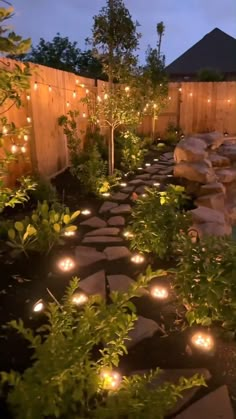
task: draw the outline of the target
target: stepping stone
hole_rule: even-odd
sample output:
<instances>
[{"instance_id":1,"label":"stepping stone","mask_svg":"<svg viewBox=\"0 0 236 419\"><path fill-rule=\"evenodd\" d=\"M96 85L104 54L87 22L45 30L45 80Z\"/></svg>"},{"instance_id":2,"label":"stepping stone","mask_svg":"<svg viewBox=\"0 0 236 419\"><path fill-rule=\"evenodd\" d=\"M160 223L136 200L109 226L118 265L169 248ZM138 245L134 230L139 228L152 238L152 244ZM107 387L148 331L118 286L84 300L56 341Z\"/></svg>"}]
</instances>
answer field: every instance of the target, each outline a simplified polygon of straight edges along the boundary
<instances>
[{"instance_id":1,"label":"stepping stone","mask_svg":"<svg viewBox=\"0 0 236 419\"><path fill-rule=\"evenodd\" d=\"M107 225L114 226L123 226L125 225L125 221L124 217L120 216L115 216L110 218L109 218L107 222L109 224Z\"/></svg>"},{"instance_id":2,"label":"stepping stone","mask_svg":"<svg viewBox=\"0 0 236 419\"><path fill-rule=\"evenodd\" d=\"M113 202L107 201L105 202L104 202L100 208L99 213L104 213L110 211L110 209L111 209L117 206L118 204Z\"/></svg>"},{"instance_id":3,"label":"stepping stone","mask_svg":"<svg viewBox=\"0 0 236 419\"><path fill-rule=\"evenodd\" d=\"M229 396L227 387L225 385L220 387L216 390L210 393L193 404L174 418L177 419L200 419L198 418L207 419L234 419L234 415Z\"/></svg>"},{"instance_id":4,"label":"stepping stone","mask_svg":"<svg viewBox=\"0 0 236 419\"><path fill-rule=\"evenodd\" d=\"M167 175L168 174L172 174L173 172L173 168L171 165L170 167L164 170L160 171L160 174Z\"/></svg>"},{"instance_id":5,"label":"stepping stone","mask_svg":"<svg viewBox=\"0 0 236 419\"><path fill-rule=\"evenodd\" d=\"M120 229L118 228L106 227L108 228L102 228L94 230L91 231L86 234L86 237L91 236L115 236L119 234L120 233Z\"/></svg>"},{"instance_id":6,"label":"stepping stone","mask_svg":"<svg viewBox=\"0 0 236 419\"><path fill-rule=\"evenodd\" d=\"M121 275L108 275L107 277L109 284L111 292L112 291L127 292L130 287L135 284L135 281L126 275L125 275L119 274ZM143 288L144 289L140 289L140 293L141 295L145 294L149 294L147 290Z\"/></svg>"},{"instance_id":7,"label":"stepping stone","mask_svg":"<svg viewBox=\"0 0 236 419\"><path fill-rule=\"evenodd\" d=\"M151 178L151 179L158 180L160 181L165 179L166 177L163 175L153 175Z\"/></svg>"},{"instance_id":8,"label":"stepping stone","mask_svg":"<svg viewBox=\"0 0 236 419\"><path fill-rule=\"evenodd\" d=\"M127 348L131 348L144 339L152 337L158 330L158 326L156 322L150 319L140 316L138 316L138 318L136 322L135 321L134 329L132 329L129 333L129 337L132 339L128 341L126 343Z\"/></svg>"},{"instance_id":9,"label":"stepping stone","mask_svg":"<svg viewBox=\"0 0 236 419\"><path fill-rule=\"evenodd\" d=\"M230 183L236 180L236 169L232 168L228 168L230 169L226 169L216 170L216 172L217 178L220 183Z\"/></svg>"},{"instance_id":10,"label":"stepping stone","mask_svg":"<svg viewBox=\"0 0 236 419\"><path fill-rule=\"evenodd\" d=\"M137 187L135 191L136 193L140 195L140 194L144 194L146 191L147 186L146 185L142 185L138 187Z\"/></svg>"},{"instance_id":11,"label":"stepping stone","mask_svg":"<svg viewBox=\"0 0 236 419\"><path fill-rule=\"evenodd\" d=\"M75 256L78 261L78 263L81 268L92 265L95 263L106 260L106 258L103 252L98 252L95 248L84 246L77 246L75 249Z\"/></svg>"},{"instance_id":12,"label":"stepping stone","mask_svg":"<svg viewBox=\"0 0 236 419\"><path fill-rule=\"evenodd\" d=\"M138 175L137 174L136 179L141 179L145 180L150 178L150 174L140 174L142 175Z\"/></svg>"},{"instance_id":13,"label":"stepping stone","mask_svg":"<svg viewBox=\"0 0 236 419\"><path fill-rule=\"evenodd\" d=\"M151 167L150 167L146 169L145 168L145 172L152 174L158 173L159 169L157 167L153 166Z\"/></svg>"},{"instance_id":14,"label":"stepping stone","mask_svg":"<svg viewBox=\"0 0 236 419\"><path fill-rule=\"evenodd\" d=\"M95 236L93 237L85 237L82 241L82 243L88 243L86 244L93 243L98 243L96 244L103 243L118 243L123 241L123 239L119 237L105 236Z\"/></svg>"},{"instance_id":15,"label":"stepping stone","mask_svg":"<svg viewBox=\"0 0 236 419\"><path fill-rule=\"evenodd\" d=\"M79 288L89 295L99 295L104 298L106 297L106 292L105 275L105 271L101 270L79 282Z\"/></svg>"},{"instance_id":16,"label":"stepping stone","mask_svg":"<svg viewBox=\"0 0 236 419\"><path fill-rule=\"evenodd\" d=\"M169 161L169 159L173 159L174 153L172 152L167 152L162 155L162 156L168 159Z\"/></svg>"},{"instance_id":17,"label":"stepping stone","mask_svg":"<svg viewBox=\"0 0 236 419\"><path fill-rule=\"evenodd\" d=\"M92 217L87 220L86 220L79 224L85 226L86 226L94 228L102 228L107 226L107 223L103 220L101 218L94 216L96 217Z\"/></svg>"},{"instance_id":18,"label":"stepping stone","mask_svg":"<svg viewBox=\"0 0 236 419\"><path fill-rule=\"evenodd\" d=\"M133 192L134 188L134 186L129 186L122 188L122 191L126 193L129 193Z\"/></svg>"},{"instance_id":19,"label":"stepping stone","mask_svg":"<svg viewBox=\"0 0 236 419\"><path fill-rule=\"evenodd\" d=\"M126 194L121 192L117 192L116 194L112 195L112 199L119 201L124 201L124 200L128 199L129 195L130 194Z\"/></svg>"},{"instance_id":20,"label":"stepping stone","mask_svg":"<svg viewBox=\"0 0 236 419\"><path fill-rule=\"evenodd\" d=\"M141 179L137 179L137 178L129 182L129 185L139 185L143 184L143 181Z\"/></svg>"},{"instance_id":21,"label":"stepping stone","mask_svg":"<svg viewBox=\"0 0 236 419\"><path fill-rule=\"evenodd\" d=\"M104 253L107 259L108 260L110 261L119 259L124 258L129 258L131 255L131 253L128 248L127 248L123 246L119 246L115 247L115 246L113 247L107 247L104 249Z\"/></svg>"},{"instance_id":22,"label":"stepping stone","mask_svg":"<svg viewBox=\"0 0 236 419\"><path fill-rule=\"evenodd\" d=\"M122 204L117 207L110 210L110 213L114 214L118 214L131 213L131 206L128 204Z\"/></svg>"},{"instance_id":23,"label":"stepping stone","mask_svg":"<svg viewBox=\"0 0 236 419\"><path fill-rule=\"evenodd\" d=\"M155 182L155 180L147 180L149 181L145 181L145 186L149 187L153 185Z\"/></svg>"}]
</instances>

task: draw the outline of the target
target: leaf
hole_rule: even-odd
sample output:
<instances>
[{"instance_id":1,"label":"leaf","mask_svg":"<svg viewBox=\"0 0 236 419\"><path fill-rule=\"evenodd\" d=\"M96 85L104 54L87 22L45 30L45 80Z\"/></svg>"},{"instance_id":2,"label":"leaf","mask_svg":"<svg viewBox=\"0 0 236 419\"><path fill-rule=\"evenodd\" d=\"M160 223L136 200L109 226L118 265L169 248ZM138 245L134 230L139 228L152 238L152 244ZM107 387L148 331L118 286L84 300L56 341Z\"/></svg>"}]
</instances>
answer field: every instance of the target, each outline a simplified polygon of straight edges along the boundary
<instances>
[{"instance_id":1,"label":"leaf","mask_svg":"<svg viewBox=\"0 0 236 419\"><path fill-rule=\"evenodd\" d=\"M39 218L37 214L32 214L32 216L31 217L34 222L36 222L40 219Z\"/></svg>"},{"instance_id":2,"label":"leaf","mask_svg":"<svg viewBox=\"0 0 236 419\"><path fill-rule=\"evenodd\" d=\"M15 221L14 227L15 225L15 229L19 232L22 232L24 229L24 224L21 222L17 221L16 223Z\"/></svg>"},{"instance_id":3,"label":"leaf","mask_svg":"<svg viewBox=\"0 0 236 419\"><path fill-rule=\"evenodd\" d=\"M37 229L36 231L35 227L33 227L30 223L27 227L27 230L26 230L29 236L31 236L37 234Z\"/></svg>"},{"instance_id":4,"label":"leaf","mask_svg":"<svg viewBox=\"0 0 236 419\"><path fill-rule=\"evenodd\" d=\"M60 224L56 223L53 225L54 230L58 233L59 233L61 229Z\"/></svg>"},{"instance_id":5,"label":"leaf","mask_svg":"<svg viewBox=\"0 0 236 419\"><path fill-rule=\"evenodd\" d=\"M188 322L190 325L190 326L196 322L195 313L192 311L188 311L185 316L186 316L186 318Z\"/></svg>"},{"instance_id":6,"label":"leaf","mask_svg":"<svg viewBox=\"0 0 236 419\"><path fill-rule=\"evenodd\" d=\"M78 210L74 212L71 216L71 221L78 217L80 213L80 211Z\"/></svg>"},{"instance_id":7,"label":"leaf","mask_svg":"<svg viewBox=\"0 0 236 419\"><path fill-rule=\"evenodd\" d=\"M63 220L65 224L69 224L71 220L71 217L70 216L66 214L63 218Z\"/></svg>"},{"instance_id":8,"label":"leaf","mask_svg":"<svg viewBox=\"0 0 236 419\"><path fill-rule=\"evenodd\" d=\"M16 235L15 232L16 231L12 228L8 230L8 237L10 240L14 240Z\"/></svg>"}]
</instances>

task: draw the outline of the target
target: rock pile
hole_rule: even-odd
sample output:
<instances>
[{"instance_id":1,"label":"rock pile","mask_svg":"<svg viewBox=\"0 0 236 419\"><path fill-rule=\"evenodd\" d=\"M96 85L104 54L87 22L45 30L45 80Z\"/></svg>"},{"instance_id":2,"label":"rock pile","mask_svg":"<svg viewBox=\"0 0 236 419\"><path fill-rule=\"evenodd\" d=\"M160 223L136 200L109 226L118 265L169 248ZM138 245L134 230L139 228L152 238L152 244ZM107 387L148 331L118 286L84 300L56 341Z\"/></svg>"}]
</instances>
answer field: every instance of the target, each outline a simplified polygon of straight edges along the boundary
<instances>
[{"instance_id":1,"label":"rock pile","mask_svg":"<svg viewBox=\"0 0 236 419\"><path fill-rule=\"evenodd\" d=\"M175 162L174 175L177 177L186 179L192 190L194 189L196 209L192 210L193 220L194 223L193 228L198 231L199 236L206 235L230 235L232 232L232 225L236 220L236 194L234 193L236 189L236 167L233 166L236 162L236 138L226 138L223 134L216 132L199 134L182 139L175 148L174 157Z\"/></svg>"}]
</instances>

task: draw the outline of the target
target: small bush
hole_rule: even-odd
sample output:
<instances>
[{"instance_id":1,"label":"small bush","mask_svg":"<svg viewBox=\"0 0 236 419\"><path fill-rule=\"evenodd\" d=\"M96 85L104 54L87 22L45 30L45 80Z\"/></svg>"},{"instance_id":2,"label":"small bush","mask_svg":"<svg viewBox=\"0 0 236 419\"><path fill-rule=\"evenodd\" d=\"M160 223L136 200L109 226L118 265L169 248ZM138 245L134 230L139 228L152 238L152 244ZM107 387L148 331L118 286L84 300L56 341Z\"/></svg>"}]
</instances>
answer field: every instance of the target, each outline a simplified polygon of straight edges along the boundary
<instances>
[{"instance_id":1,"label":"small bush","mask_svg":"<svg viewBox=\"0 0 236 419\"><path fill-rule=\"evenodd\" d=\"M120 147L121 159L121 166L123 170L132 172L137 170L137 168L143 164L144 158L146 151L143 147L142 139L130 131L126 131L118 137L118 142Z\"/></svg>"},{"instance_id":2,"label":"small bush","mask_svg":"<svg viewBox=\"0 0 236 419\"><path fill-rule=\"evenodd\" d=\"M57 193L56 189L52 184L49 179L45 178L41 176L35 176L35 181L37 185L34 190L30 193L31 198L36 202L40 201L41 202L46 201L50 203L58 201L57 200Z\"/></svg>"},{"instance_id":3,"label":"small bush","mask_svg":"<svg viewBox=\"0 0 236 419\"><path fill-rule=\"evenodd\" d=\"M201 68L197 75L197 80L201 82L212 82L223 81L224 79L224 75L220 72L214 69L210 68L203 68L202 70Z\"/></svg>"},{"instance_id":4,"label":"small bush","mask_svg":"<svg viewBox=\"0 0 236 419\"><path fill-rule=\"evenodd\" d=\"M173 124L171 123L169 123L164 136L164 141L169 144L172 145L172 144L176 144L179 140L182 133L181 129L180 129Z\"/></svg>"},{"instance_id":5,"label":"small bush","mask_svg":"<svg viewBox=\"0 0 236 419\"><path fill-rule=\"evenodd\" d=\"M18 185L14 188L12 189L4 187L3 184L2 180L0 178L0 213L4 211L5 208L9 207L13 208L17 205L20 204L22 205L29 201L30 197L30 192L35 190L37 185L36 183L31 177L27 176L28 177L21 177L18 182Z\"/></svg>"},{"instance_id":6,"label":"small bush","mask_svg":"<svg viewBox=\"0 0 236 419\"><path fill-rule=\"evenodd\" d=\"M206 237L195 243L194 244L188 236L183 236L179 238L178 249L180 257L174 279L174 284L179 301L187 308L186 318L190 325L197 324L208 326L215 322L219 322L228 328L235 330L236 322L236 284L235 280L236 270L236 245L231 239L224 237Z\"/></svg>"},{"instance_id":7,"label":"small bush","mask_svg":"<svg viewBox=\"0 0 236 419\"><path fill-rule=\"evenodd\" d=\"M58 243L60 243L61 236L67 231L75 231L77 228L73 223L79 214L79 210L71 214L68 208L61 207L59 204L54 204L50 206L45 200L43 203L38 203L36 210L34 210L30 216L27 216L23 219L15 222L7 222L8 236L8 241L6 242L13 250L13 256L16 256L22 252L27 256L30 251L42 253L49 253L54 246Z\"/></svg>"},{"instance_id":8,"label":"small bush","mask_svg":"<svg viewBox=\"0 0 236 419\"><path fill-rule=\"evenodd\" d=\"M146 275L140 277L127 293L121 293L115 292L111 294L111 303L107 305L104 300L91 296L83 306L75 306L72 302L72 298L79 284L78 279L74 278L67 290L64 300L60 304L50 303L46 313L47 323L39 329L36 334L31 330L25 328L22 320L10 322L10 326L26 339L34 352L32 365L22 373L11 371L10 373L2 372L0 376L3 389L7 394L7 401L15 418L20 419L66 418L71 419L89 419L156 418L163 419L166 414L182 396L184 390L205 384L203 378L196 376L189 379L181 378L178 384L165 383L161 385L149 385L152 381L158 377L159 370L140 376L121 377L120 386L113 388L108 375L111 371L115 372L119 365L120 359L127 351L125 344L128 339L128 332L132 329L137 318L135 308L130 299L141 294L140 289L147 286L149 282L157 273L148 270Z\"/></svg>"},{"instance_id":9,"label":"small bush","mask_svg":"<svg viewBox=\"0 0 236 419\"><path fill-rule=\"evenodd\" d=\"M157 255L161 258L170 258L175 252L175 244L177 237L181 231L186 231L190 224L189 218L182 208L187 199L183 187L179 186L170 185L165 192L160 192L154 189L147 189L145 197L138 199L132 213L131 230L133 234L133 238L131 240L131 247L143 252L151 252Z\"/></svg>"}]
</instances>

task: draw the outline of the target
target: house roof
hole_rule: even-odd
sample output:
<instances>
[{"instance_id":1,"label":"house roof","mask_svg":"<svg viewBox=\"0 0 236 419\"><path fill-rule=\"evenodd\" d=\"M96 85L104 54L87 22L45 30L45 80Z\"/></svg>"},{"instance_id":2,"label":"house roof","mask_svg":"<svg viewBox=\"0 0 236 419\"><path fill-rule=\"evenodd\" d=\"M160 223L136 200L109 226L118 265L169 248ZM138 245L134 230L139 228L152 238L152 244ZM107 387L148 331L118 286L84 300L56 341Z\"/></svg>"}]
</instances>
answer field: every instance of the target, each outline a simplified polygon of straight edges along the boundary
<instances>
[{"instance_id":1,"label":"house roof","mask_svg":"<svg viewBox=\"0 0 236 419\"><path fill-rule=\"evenodd\" d=\"M166 67L166 71L170 74L183 75L194 74L204 68L211 68L219 71L223 73L236 73L236 39L217 28L216 28L210 32L178 58Z\"/></svg>"}]
</instances>

